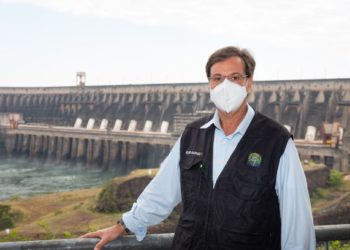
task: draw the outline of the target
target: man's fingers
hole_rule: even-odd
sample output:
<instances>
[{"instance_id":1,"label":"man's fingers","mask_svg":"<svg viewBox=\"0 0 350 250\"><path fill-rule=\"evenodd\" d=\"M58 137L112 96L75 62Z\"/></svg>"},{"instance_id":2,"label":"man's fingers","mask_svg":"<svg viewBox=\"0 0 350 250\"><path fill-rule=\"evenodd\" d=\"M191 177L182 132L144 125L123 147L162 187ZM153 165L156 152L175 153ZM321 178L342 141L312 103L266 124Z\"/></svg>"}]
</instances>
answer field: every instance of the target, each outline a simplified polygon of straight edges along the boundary
<instances>
[{"instance_id":1,"label":"man's fingers","mask_svg":"<svg viewBox=\"0 0 350 250\"><path fill-rule=\"evenodd\" d=\"M102 250L104 246L108 241L107 242L106 238L102 238L96 245L94 249L95 250Z\"/></svg>"},{"instance_id":2,"label":"man's fingers","mask_svg":"<svg viewBox=\"0 0 350 250\"><path fill-rule=\"evenodd\" d=\"M81 236L79 237L82 238L100 238L100 240L95 246L94 250L102 250L105 245L109 242L117 238L122 235L124 228L122 227L117 227L117 225L114 225L114 226L93 232L88 233Z\"/></svg>"},{"instance_id":3,"label":"man's fingers","mask_svg":"<svg viewBox=\"0 0 350 250\"><path fill-rule=\"evenodd\" d=\"M98 232L92 232L85 234L79 237L82 238L101 238L100 235L100 233Z\"/></svg>"}]
</instances>

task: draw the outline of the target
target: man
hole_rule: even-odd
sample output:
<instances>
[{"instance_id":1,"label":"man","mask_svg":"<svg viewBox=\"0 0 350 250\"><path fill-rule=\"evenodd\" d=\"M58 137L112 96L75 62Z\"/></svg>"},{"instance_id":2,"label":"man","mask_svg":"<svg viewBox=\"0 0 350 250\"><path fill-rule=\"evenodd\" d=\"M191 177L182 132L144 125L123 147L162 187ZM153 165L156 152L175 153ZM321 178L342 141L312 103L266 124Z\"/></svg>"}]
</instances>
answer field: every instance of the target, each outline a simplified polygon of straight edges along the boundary
<instances>
[{"instance_id":1,"label":"man","mask_svg":"<svg viewBox=\"0 0 350 250\"><path fill-rule=\"evenodd\" d=\"M158 174L145 189L129 212L123 214L122 219L111 227L82 236L102 238L94 249L99 250L108 242L125 234L125 229L134 232L138 240L142 240L146 234L147 226L157 224L166 218L177 204L182 200L183 210L174 237L172 249L212 249L263 249L270 250L281 249L285 250L289 249L298 250L315 249L315 237L309 196L305 177L294 142L286 129L276 122L253 110L247 103L247 96L253 89L253 75L255 67L255 60L247 50L234 47L227 47L219 50L210 56L206 66L206 73L209 80L210 96L217 109L214 115L196 121L188 125L168 156L162 164Z\"/></svg>"}]
</instances>

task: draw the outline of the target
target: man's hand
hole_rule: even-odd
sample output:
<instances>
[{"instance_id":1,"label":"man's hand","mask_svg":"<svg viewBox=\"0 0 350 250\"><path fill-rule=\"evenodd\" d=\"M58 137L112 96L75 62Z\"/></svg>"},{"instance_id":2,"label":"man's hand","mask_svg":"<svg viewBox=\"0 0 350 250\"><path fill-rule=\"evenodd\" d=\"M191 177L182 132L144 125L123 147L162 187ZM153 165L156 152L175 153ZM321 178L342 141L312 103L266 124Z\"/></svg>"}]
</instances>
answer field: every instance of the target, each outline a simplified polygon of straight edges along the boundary
<instances>
[{"instance_id":1,"label":"man's hand","mask_svg":"<svg viewBox=\"0 0 350 250\"><path fill-rule=\"evenodd\" d=\"M105 245L109 242L114 240L126 234L124 227L118 224L104 229L99 230L95 232L91 232L84 235L80 236L80 238L99 238L101 239L95 247L94 250L99 250L103 249L104 245Z\"/></svg>"}]
</instances>

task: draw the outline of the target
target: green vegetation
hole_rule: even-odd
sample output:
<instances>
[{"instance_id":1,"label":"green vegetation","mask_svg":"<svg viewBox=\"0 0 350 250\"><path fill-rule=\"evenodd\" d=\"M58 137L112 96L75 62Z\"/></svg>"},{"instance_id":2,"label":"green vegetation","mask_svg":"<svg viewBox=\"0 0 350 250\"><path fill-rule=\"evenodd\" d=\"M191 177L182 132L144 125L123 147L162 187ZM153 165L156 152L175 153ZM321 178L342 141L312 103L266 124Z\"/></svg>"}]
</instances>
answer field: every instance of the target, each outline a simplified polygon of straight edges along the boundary
<instances>
[{"instance_id":1,"label":"green vegetation","mask_svg":"<svg viewBox=\"0 0 350 250\"><path fill-rule=\"evenodd\" d=\"M155 175L157 173L157 169L145 169L141 170L132 171L128 176L115 179L106 184L106 185L102 190L99 195L95 208L96 211L104 213L109 213L122 212L128 210L143 190L152 179Z\"/></svg>"},{"instance_id":2,"label":"green vegetation","mask_svg":"<svg viewBox=\"0 0 350 250\"><path fill-rule=\"evenodd\" d=\"M350 250L350 245L348 244L341 244L341 242L339 241L334 241L329 244L330 246L330 248L328 249L333 250Z\"/></svg>"},{"instance_id":3,"label":"green vegetation","mask_svg":"<svg viewBox=\"0 0 350 250\"><path fill-rule=\"evenodd\" d=\"M43 239L46 240L48 240L55 239L55 235L50 228L50 225L44 220L42 219L37 222L38 226L39 226L43 229L45 233L43 234L45 235Z\"/></svg>"},{"instance_id":4,"label":"green vegetation","mask_svg":"<svg viewBox=\"0 0 350 250\"><path fill-rule=\"evenodd\" d=\"M11 201L15 201L20 199L20 196L18 195L15 195L11 196L9 200Z\"/></svg>"},{"instance_id":5,"label":"green vegetation","mask_svg":"<svg viewBox=\"0 0 350 250\"><path fill-rule=\"evenodd\" d=\"M107 215L98 213L92 211L98 194L102 190L99 188L92 189L76 190L75 191L41 195L28 198L24 198L12 200L8 200L6 202L0 202L0 206L8 205L15 211L22 211L22 220L14 220L15 224L9 235L6 234L4 230L0 230L0 238L2 242L9 241L32 240L41 240L59 238L77 237L93 229L103 228L111 225L119 216L119 214L111 214Z\"/></svg>"},{"instance_id":6,"label":"green vegetation","mask_svg":"<svg viewBox=\"0 0 350 250\"><path fill-rule=\"evenodd\" d=\"M327 249L332 250L350 250L350 244L343 244L339 241L331 241L333 242L329 242L329 248ZM325 248L322 246L318 247L317 246L317 250L322 250Z\"/></svg>"},{"instance_id":7,"label":"green vegetation","mask_svg":"<svg viewBox=\"0 0 350 250\"><path fill-rule=\"evenodd\" d=\"M313 193L311 199L311 203L314 204L316 202L325 198L327 198L327 197L331 191L329 190L331 189L323 188L317 188Z\"/></svg>"},{"instance_id":8,"label":"green vegetation","mask_svg":"<svg viewBox=\"0 0 350 250\"><path fill-rule=\"evenodd\" d=\"M0 230L3 230L9 228L9 229L14 227L15 226L15 222L19 221L23 218L23 214L21 212L17 211L11 211L11 206L9 205L3 204L5 205L0 205Z\"/></svg>"},{"instance_id":9,"label":"green vegetation","mask_svg":"<svg viewBox=\"0 0 350 250\"><path fill-rule=\"evenodd\" d=\"M67 239L75 237L73 234L67 231L66 231L64 232L63 233L63 238Z\"/></svg>"},{"instance_id":10,"label":"green vegetation","mask_svg":"<svg viewBox=\"0 0 350 250\"><path fill-rule=\"evenodd\" d=\"M311 159L312 160L306 160L302 162L303 168L305 171L310 170L312 170L322 168L324 167L324 164L318 163L317 163Z\"/></svg>"},{"instance_id":11,"label":"green vegetation","mask_svg":"<svg viewBox=\"0 0 350 250\"><path fill-rule=\"evenodd\" d=\"M0 230L3 230L7 228L12 228L14 227L14 223L13 219L9 213L10 209L10 206L8 205L3 205L1 206L0 207Z\"/></svg>"},{"instance_id":12,"label":"green vegetation","mask_svg":"<svg viewBox=\"0 0 350 250\"><path fill-rule=\"evenodd\" d=\"M328 180L328 187L326 188L318 188L312 193L311 197L311 201L313 205L323 199L327 199L330 196L336 191L347 187L344 187L343 174L340 172L336 170L332 169L330 172Z\"/></svg>"},{"instance_id":13,"label":"green vegetation","mask_svg":"<svg viewBox=\"0 0 350 250\"><path fill-rule=\"evenodd\" d=\"M95 208L97 212L112 213L118 211L118 202L116 194L116 188L112 181L110 181L102 190L99 195L97 203Z\"/></svg>"},{"instance_id":14,"label":"green vegetation","mask_svg":"<svg viewBox=\"0 0 350 250\"><path fill-rule=\"evenodd\" d=\"M103 188L92 188L51 194L41 195L29 198L16 198L0 202L0 218L5 214L10 215L15 226L8 235L2 230L0 230L0 242L28 240L40 240L58 238L74 238L86 233L110 226L120 217L120 213L130 208L135 199L143 189L143 188L156 173L156 170L142 170L135 171L126 176L117 178L110 182ZM350 181L345 181L338 185L334 185L330 183L340 183L335 177L340 176L335 172L330 179L329 188L325 189L318 189L313 196L317 198L313 206L314 211L331 206L337 202L342 197L350 192ZM181 208L177 207L167 220L155 227L149 228L149 233L174 232L176 223L181 212ZM350 250L347 245L339 246L337 242L332 242L331 249ZM102 213L95 208L102 203L107 209ZM115 203L108 204L109 201L114 201Z\"/></svg>"},{"instance_id":15,"label":"green vegetation","mask_svg":"<svg viewBox=\"0 0 350 250\"><path fill-rule=\"evenodd\" d=\"M41 240L59 238L74 238L86 233L110 226L117 221L120 216L120 211L124 211L131 208L131 203L136 199L131 197L137 197L139 193L143 190L144 183L150 179L156 174L157 170L142 169L134 171L127 176L115 178L113 181L115 189L104 193L102 188L91 188L50 194L40 195L28 198L21 198L16 196L6 201L0 201L0 207L2 207L2 214L10 214L14 226L7 235L4 230L0 230L0 242L28 240ZM111 198L115 194L118 199L116 212L100 213L95 208L98 203L99 197ZM168 232L173 231L172 225L174 221L168 221L154 228L150 228L150 232ZM136 182L130 181L134 179L139 179ZM118 189L118 185L123 186ZM21 211L20 213L15 211Z\"/></svg>"},{"instance_id":16,"label":"green vegetation","mask_svg":"<svg viewBox=\"0 0 350 250\"><path fill-rule=\"evenodd\" d=\"M343 183L343 174L340 172L336 170L332 169L331 171L330 169L330 174L329 178L328 183L330 187L338 187L342 185Z\"/></svg>"},{"instance_id":17,"label":"green vegetation","mask_svg":"<svg viewBox=\"0 0 350 250\"><path fill-rule=\"evenodd\" d=\"M13 230L7 235L2 237L0 237L0 242L9 242L20 241L24 241L29 240L25 237L21 236L18 235L17 231Z\"/></svg>"}]
</instances>

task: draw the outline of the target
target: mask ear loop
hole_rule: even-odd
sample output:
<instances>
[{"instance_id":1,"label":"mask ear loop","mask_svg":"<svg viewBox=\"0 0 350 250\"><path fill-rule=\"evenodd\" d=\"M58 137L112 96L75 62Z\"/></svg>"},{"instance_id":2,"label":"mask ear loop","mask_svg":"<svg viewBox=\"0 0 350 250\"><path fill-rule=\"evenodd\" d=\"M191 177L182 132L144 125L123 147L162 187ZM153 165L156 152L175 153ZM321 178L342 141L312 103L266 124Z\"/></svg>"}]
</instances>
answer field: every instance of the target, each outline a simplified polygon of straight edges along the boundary
<instances>
[{"instance_id":1,"label":"mask ear loop","mask_svg":"<svg viewBox=\"0 0 350 250\"><path fill-rule=\"evenodd\" d=\"M250 65L248 63L244 56L241 56L242 61L243 60L245 67L245 73L247 76L245 83L244 81L244 85L246 88L246 84L249 78L252 76L251 71ZM249 95L253 90L253 89L250 91L247 90L247 98Z\"/></svg>"},{"instance_id":2,"label":"mask ear loop","mask_svg":"<svg viewBox=\"0 0 350 250\"><path fill-rule=\"evenodd\" d=\"M250 90L247 89L247 84L249 78L247 77L245 81L243 86L245 86L246 88L247 96L245 97L248 99L246 99L248 103L249 96L252 94L253 91L253 87L252 86Z\"/></svg>"}]
</instances>

